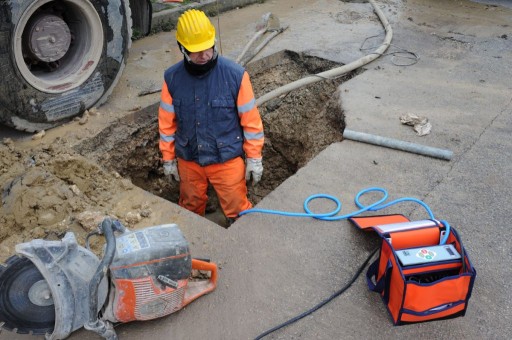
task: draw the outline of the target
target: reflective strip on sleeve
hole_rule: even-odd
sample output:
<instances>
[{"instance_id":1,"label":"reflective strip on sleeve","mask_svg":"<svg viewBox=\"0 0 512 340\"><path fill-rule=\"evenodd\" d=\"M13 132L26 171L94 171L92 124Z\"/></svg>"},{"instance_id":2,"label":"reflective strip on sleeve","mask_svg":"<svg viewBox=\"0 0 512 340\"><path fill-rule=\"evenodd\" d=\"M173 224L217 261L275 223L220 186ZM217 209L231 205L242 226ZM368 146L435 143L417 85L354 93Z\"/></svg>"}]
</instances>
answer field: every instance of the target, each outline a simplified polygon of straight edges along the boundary
<instances>
[{"instance_id":1,"label":"reflective strip on sleeve","mask_svg":"<svg viewBox=\"0 0 512 340\"><path fill-rule=\"evenodd\" d=\"M243 78L240 87L237 100L237 108L239 113L240 121L244 135L244 140L243 147L246 157L251 158L262 158L262 150L264 142L263 124L257 107L255 98L251 83L247 72L244 72Z\"/></svg>"},{"instance_id":2,"label":"reflective strip on sleeve","mask_svg":"<svg viewBox=\"0 0 512 340\"><path fill-rule=\"evenodd\" d=\"M171 113L174 113L174 106L171 104L166 103L162 101L160 103L160 107L164 110Z\"/></svg>"},{"instance_id":3,"label":"reflective strip on sleeve","mask_svg":"<svg viewBox=\"0 0 512 340\"><path fill-rule=\"evenodd\" d=\"M263 138L264 136L264 132L252 133L244 131L244 136L246 140L258 140Z\"/></svg>"},{"instance_id":4,"label":"reflective strip on sleeve","mask_svg":"<svg viewBox=\"0 0 512 340\"><path fill-rule=\"evenodd\" d=\"M170 135L165 135L161 133L160 134L160 139L164 141L165 142L173 142L175 139L174 134Z\"/></svg>"},{"instance_id":5,"label":"reflective strip on sleeve","mask_svg":"<svg viewBox=\"0 0 512 340\"><path fill-rule=\"evenodd\" d=\"M239 114L243 114L250 111L251 110L255 107L255 104L256 102L254 98L251 101L243 105L239 106L238 105L238 110Z\"/></svg>"}]
</instances>

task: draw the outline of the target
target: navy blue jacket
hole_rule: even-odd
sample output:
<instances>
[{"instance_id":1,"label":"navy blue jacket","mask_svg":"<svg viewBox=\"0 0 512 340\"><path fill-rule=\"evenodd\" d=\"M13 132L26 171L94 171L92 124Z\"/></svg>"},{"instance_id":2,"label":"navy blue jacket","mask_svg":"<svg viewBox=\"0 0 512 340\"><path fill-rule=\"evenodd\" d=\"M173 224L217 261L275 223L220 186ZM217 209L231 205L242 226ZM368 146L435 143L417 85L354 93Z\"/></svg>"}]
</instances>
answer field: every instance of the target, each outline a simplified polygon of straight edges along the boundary
<instances>
[{"instance_id":1,"label":"navy blue jacket","mask_svg":"<svg viewBox=\"0 0 512 340\"><path fill-rule=\"evenodd\" d=\"M184 60L165 70L164 79L172 98L177 121L177 130L175 136L175 148L177 157L196 162L203 166L218 163L222 163L244 154L243 147L244 138L237 107L237 99L244 72L243 67L219 55L216 66L205 75L199 77L189 74L184 66Z\"/></svg>"}]
</instances>

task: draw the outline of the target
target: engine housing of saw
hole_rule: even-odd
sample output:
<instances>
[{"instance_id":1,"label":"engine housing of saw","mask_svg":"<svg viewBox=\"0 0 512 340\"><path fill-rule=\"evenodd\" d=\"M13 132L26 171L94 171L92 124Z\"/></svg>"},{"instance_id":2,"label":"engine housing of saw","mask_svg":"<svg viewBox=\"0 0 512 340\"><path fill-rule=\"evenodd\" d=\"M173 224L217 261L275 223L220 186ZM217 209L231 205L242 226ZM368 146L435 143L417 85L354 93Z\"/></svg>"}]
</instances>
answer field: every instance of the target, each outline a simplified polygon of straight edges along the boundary
<instances>
[{"instance_id":1,"label":"engine housing of saw","mask_svg":"<svg viewBox=\"0 0 512 340\"><path fill-rule=\"evenodd\" d=\"M103 314L103 318L112 322L127 322L137 320L147 320L164 316L181 309L188 281L191 274L191 257L188 243L176 224L167 224L124 233L116 238L116 254L110 266L110 278L111 288L109 302Z\"/></svg>"}]
</instances>

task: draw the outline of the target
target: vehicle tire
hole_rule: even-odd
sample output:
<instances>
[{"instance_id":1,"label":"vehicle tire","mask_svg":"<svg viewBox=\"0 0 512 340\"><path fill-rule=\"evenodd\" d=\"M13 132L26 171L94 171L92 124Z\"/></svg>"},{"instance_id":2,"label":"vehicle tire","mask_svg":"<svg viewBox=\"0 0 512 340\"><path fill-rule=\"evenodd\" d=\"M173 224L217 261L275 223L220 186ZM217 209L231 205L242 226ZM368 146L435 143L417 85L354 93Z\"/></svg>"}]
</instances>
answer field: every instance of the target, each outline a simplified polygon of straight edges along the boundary
<instances>
[{"instance_id":1,"label":"vehicle tire","mask_svg":"<svg viewBox=\"0 0 512 340\"><path fill-rule=\"evenodd\" d=\"M0 85L0 122L17 129L32 132L55 127L82 113L87 109L102 104L110 94L119 79L125 64L131 42L131 14L128 0L2 0L0 4L0 69L2 79Z\"/></svg>"},{"instance_id":2,"label":"vehicle tire","mask_svg":"<svg viewBox=\"0 0 512 340\"><path fill-rule=\"evenodd\" d=\"M139 37L149 35L151 31L152 21L152 4L150 0L130 0L130 7L132 10L132 14L133 28L136 33L134 33L134 36Z\"/></svg>"}]
</instances>

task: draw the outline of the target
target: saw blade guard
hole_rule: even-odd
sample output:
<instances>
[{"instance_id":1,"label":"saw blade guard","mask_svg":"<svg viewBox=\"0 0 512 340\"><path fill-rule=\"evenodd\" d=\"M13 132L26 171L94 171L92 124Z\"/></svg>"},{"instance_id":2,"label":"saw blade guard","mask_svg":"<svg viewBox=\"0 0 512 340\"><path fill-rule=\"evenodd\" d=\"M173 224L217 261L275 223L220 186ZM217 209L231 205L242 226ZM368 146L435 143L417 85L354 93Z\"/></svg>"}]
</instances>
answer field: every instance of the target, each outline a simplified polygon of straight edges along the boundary
<instances>
[{"instance_id":1,"label":"saw blade guard","mask_svg":"<svg viewBox=\"0 0 512 340\"><path fill-rule=\"evenodd\" d=\"M87 322L90 302L89 291L89 283L101 261L92 252L78 245L74 233L68 232L61 241L49 241L38 239L16 245L16 252L27 258L37 267L51 291L51 295L55 309L55 324L52 334L46 334L46 340L65 339L69 334L83 326ZM105 303L108 293L108 283L105 277L101 282L98 289L98 311Z\"/></svg>"}]
</instances>

